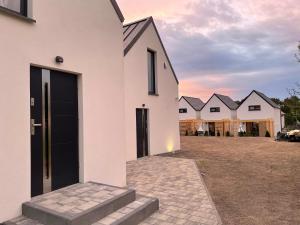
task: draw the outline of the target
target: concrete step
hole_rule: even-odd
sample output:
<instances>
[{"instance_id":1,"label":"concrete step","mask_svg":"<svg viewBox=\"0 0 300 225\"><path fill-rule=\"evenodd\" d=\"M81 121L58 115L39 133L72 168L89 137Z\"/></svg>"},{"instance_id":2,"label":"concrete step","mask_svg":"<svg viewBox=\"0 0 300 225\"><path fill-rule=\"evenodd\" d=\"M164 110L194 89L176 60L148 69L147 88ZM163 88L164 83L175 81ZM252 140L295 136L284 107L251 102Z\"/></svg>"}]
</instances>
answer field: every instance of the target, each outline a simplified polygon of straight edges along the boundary
<instances>
[{"instance_id":1,"label":"concrete step","mask_svg":"<svg viewBox=\"0 0 300 225\"><path fill-rule=\"evenodd\" d=\"M22 209L23 216L45 225L90 225L98 221L112 213L135 201L136 197L135 191L101 184L94 183L90 182L85 184L77 184L43 195L34 198L29 202L23 204Z\"/></svg>"},{"instance_id":2,"label":"concrete step","mask_svg":"<svg viewBox=\"0 0 300 225\"><path fill-rule=\"evenodd\" d=\"M33 220L23 216L19 216L21 217L18 217L7 222L4 222L3 225L44 225L39 222L35 220Z\"/></svg>"},{"instance_id":3,"label":"concrete step","mask_svg":"<svg viewBox=\"0 0 300 225\"><path fill-rule=\"evenodd\" d=\"M158 199L140 196L138 196L136 201L133 202L120 209L104 218L93 224L94 225L137 225L141 222L147 218L159 209L159 203Z\"/></svg>"}]
</instances>

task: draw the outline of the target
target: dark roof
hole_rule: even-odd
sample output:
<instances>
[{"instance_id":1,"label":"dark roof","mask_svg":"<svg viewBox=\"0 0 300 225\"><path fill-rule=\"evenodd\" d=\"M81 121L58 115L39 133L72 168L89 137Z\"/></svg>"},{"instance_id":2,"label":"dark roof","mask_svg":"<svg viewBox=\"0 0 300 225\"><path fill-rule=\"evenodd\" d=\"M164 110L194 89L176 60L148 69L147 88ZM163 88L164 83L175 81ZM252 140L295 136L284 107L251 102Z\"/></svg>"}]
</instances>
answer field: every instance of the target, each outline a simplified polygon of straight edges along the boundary
<instances>
[{"instance_id":1,"label":"dark roof","mask_svg":"<svg viewBox=\"0 0 300 225\"><path fill-rule=\"evenodd\" d=\"M184 99L191 105L191 107L196 111L201 111L202 107L204 106L204 102L201 99L192 97L184 96L180 97Z\"/></svg>"},{"instance_id":2,"label":"dark roof","mask_svg":"<svg viewBox=\"0 0 300 225\"><path fill-rule=\"evenodd\" d=\"M207 105L208 102L215 96L222 102L231 110L236 110L238 108L238 104L235 102L228 96L217 94L213 94L209 100L208 100L202 108L204 108L205 105Z\"/></svg>"},{"instance_id":3,"label":"dark roof","mask_svg":"<svg viewBox=\"0 0 300 225\"><path fill-rule=\"evenodd\" d=\"M268 97L264 94L261 92L254 90L241 102L240 106L253 94L251 93L255 93L268 103L268 104L274 108L276 108L280 109L280 106L278 105Z\"/></svg>"},{"instance_id":4,"label":"dark roof","mask_svg":"<svg viewBox=\"0 0 300 225\"><path fill-rule=\"evenodd\" d=\"M176 74L169 58L160 36L158 32L157 28L152 17L148 17L143 19L127 24L123 26L124 44L124 55L126 56L127 54L139 39L150 24L153 24L154 28L162 47L167 59L173 73L175 79L178 85L179 82L177 78Z\"/></svg>"},{"instance_id":5,"label":"dark roof","mask_svg":"<svg viewBox=\"0 0 300 225\"><path fill-rule=\"evenodd\" d=\"M125 19L116 1L117 0L110 0L119 18L122 23L123 23Z\"/></svg>"},{"instance_id":6,"label":"dark roof","mask_svg":"<svg viewBox=\"0 0 300 225\"><path fill-rule=\"evenodd\" d=\"M230 109L232 110L236 110L238 108L238 104L234 101L228 96L217 94L213 94L217 97Z\"/></svg>"}]
</instances>

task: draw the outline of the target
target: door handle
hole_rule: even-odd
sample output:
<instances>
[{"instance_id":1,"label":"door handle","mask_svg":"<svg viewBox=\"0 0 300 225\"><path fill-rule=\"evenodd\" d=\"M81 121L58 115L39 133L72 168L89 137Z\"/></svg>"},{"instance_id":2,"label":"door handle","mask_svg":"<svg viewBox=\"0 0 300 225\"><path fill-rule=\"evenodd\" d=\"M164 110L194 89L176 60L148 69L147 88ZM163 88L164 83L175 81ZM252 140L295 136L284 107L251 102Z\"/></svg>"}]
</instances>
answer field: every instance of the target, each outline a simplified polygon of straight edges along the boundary
<instances>
[{"instance_id":1,"label":"door handle","mask_svg":"<svg viewBox=\"0 0 300 225\"><path fill-rule=\"evenodd\" d=\"M35 134L35 128L38 127L42 127L42 124L40 123L35 123L35 119L31 119L31 135L34 136Z\"/></svg>"}]
</instances>

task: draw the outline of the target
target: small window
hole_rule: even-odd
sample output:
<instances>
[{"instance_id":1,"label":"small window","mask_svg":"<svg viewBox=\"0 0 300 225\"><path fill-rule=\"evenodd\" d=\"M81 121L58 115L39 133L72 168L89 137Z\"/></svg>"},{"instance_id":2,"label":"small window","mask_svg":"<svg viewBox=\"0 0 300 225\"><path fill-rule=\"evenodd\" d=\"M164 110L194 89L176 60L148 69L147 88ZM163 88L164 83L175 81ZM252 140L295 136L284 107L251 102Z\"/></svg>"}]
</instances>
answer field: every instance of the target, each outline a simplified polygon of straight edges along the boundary
<instances>
[{"instance_id":1,"label":"small window","mask_svg":"<svg viewBox=\"0 0 300 225\"><path fill-rule=\"evenodd\" d=\"M184 114L182 113L187 113L187 108L181 108L180 110L179 108L179 113Z\"/></svg>"},{"instance_id":2,"label":"small window","mask_svg":"<svg viewBox=\"0 0 300 225\"><path fill-rule=\"evenodd\" d=\"M157 91L156 86L156 73L155 52L148 50L148 84L148 89L149 95L154 95L158 94L155 92Z\"/></svg>"},{"instance_id":3,"label":"small window","mask_svg":"<svg viewBox=\"0 0 300 225\"><path fill-rule=\"evenodd\" d=\"M220 112L220 107L212 107L211 109L210 107L210 112Z\"/></svg>"},{"instance_id":4,"label":"small window","mask_svg":"<svg viewBox=\"0 0 300 225\"><path fill-rule=\"evenodd\" d=\"M2 7L18 13L24 16L27 16L27 6L28 8L27 0L0 0L0 7Z\"/></svg>"},{"instance_id":5,"label":"small window","mask_svg":"<svg viewBox=\"0 0 300 225\"><path fill-rule=\"evenodd\" d=\"M249 106L249 111L261 111L261 106L259 105L253 105Z\"/></svg>"}]
</instances>

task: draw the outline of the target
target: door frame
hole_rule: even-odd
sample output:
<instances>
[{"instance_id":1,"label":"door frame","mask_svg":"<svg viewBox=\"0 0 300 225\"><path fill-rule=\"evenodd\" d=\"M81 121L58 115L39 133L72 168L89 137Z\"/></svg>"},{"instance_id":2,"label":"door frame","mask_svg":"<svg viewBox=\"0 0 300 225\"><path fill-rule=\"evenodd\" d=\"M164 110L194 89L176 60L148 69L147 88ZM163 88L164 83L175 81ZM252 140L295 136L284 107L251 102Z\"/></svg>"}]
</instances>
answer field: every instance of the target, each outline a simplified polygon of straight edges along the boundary
<instances>
[{"instance_id":1,"label":"door frame","mask_svg":"<svg viewBox=\"0 0 300 225\"><path fill-rule=\"evenodd\" d=\"M78 98L78 162L79 172L78 170L79 176L79 182L84 182L84 161L83 136L83 93L82 88L83 90L82 83L82 73L69 70L62 69L54 67L51 67L33 63L29 64L28 76L30 80L30 68L32 67L36 67L36 68L48 70L53 71L57 71L72 75L76 75L77 77ZM30 145L30 150L31 148L31 139L30 141L29 139ZM28 107L32 107L30 105L30 100L28 106ZM29 93L31 88L29 85ZM28 128L29 132L30 132L30 127ZM31 138L31 134L29 137ZM30 117L29 120L31 119ZM31 175L31 170L30 173Z\"/></svg>"},{"instance_id":2,"label":"door frame","mask_svg":"<svg viewBox=\"0 0 300 225\"><path fill-rule=\"evenodd\" d=\"M146 142L147 146L147 154L144 156L140 158L146 157L151 155L150 146L150 130L149 115L150 115L149 110L148 108L135 108L135 116L137 120L137 110L139 110L146 111L147 117L147 144ZM137 157L138 155L138 140L137 136L138 132L137 127L137 122L136 124L136 129L135 127L136 135L136 154L137 159L140 159Z\"/></svg>"}]
</instances>

